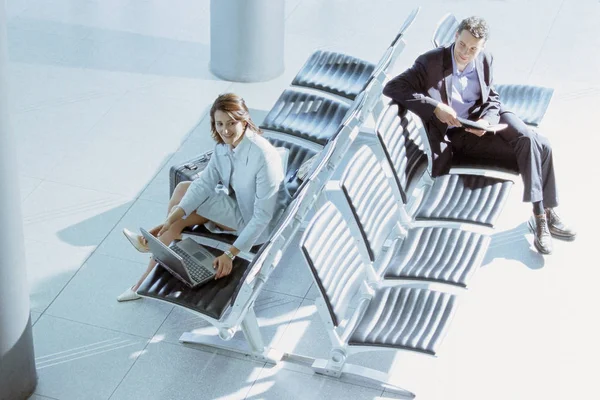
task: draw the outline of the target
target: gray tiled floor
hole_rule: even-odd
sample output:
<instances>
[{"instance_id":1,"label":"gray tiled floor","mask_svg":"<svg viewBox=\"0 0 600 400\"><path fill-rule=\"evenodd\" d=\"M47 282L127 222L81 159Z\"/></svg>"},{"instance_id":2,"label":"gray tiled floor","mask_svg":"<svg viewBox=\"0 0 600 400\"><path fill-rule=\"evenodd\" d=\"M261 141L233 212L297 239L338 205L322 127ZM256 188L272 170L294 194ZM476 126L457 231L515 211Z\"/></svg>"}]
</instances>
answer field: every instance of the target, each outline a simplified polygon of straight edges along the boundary
<instances>
[{"instance_id":1,"label":"gray tiled floor","mask_svg":"<svg viewBox=\"0 0 600 400\"><path fill-rule=\"evenodd\" d=\"M167 202L169 168L211 148L206 114L216 94L233 90L244 97L259 122L314 49L334 49L376 62L411 8L420 4L423 9L406 37L407 46L392 70L392 75L409 67L415 57L431 47L430 37L437 22L447 11L462 16L479 13L490 21L493 35L487 46L494 52L497 83L532 83L557 89L541 130L553 142L562 205L559 210L579 227L579 238L573 243L556 242L553 256L543 257L534 251L525 223L531 211L520 200L521 183L516 183L484 262L458 309L437 359L410 353L363 353L350 358L352 363L391 370L394 382L417 393L419 399L584 399L593 397L599 357L596 283L600 277L594 243L599 220L591 203L597 190L593 178L599 174L596 151L600 144L592 113L599 98L600 3L595 0L421 0L286 0L285 74L271 81L251 84L220 81L209 72L209 0L7 0L8 17L11 123L15 132L39 384L34 399L320 399L372 399L395 398L379 390L313 375L308 370L286 362L273 368L206 347L198 348L177 343L183 331L211 332L211 328L188 312L150 300L118 305L114 299L142 273L148 258L132 250L120 233L123 227L151 226L163 219ZM319 295L298 255L289 254L289 263L276 270L256 303L259 322L268 343L288 352L326 356L330 344L313 302Z\"/></svg>"}]
</instances>

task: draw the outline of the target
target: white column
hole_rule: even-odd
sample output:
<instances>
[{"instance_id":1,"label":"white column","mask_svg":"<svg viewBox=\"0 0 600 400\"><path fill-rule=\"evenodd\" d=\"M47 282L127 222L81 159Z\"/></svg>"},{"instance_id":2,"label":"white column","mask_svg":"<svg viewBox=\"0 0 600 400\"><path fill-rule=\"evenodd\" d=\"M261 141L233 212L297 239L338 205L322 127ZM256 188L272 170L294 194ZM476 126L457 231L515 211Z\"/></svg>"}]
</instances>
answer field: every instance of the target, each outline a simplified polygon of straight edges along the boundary
<instances>
[{"instance_id":1,"label":"white column","mask_svg":"<svg viewBox=\"0 0 600 400\"><path fill-rule=\"evenodd\" d=\"M211 0L210 7L211 56L210 61L210 69L213 74L225 80L244 82L254 82L270 80L282 74L284 70L284 34L285 0Z\"/></svg>"},{"instance_id":2,"label":"white column","mask_svg":"<svg viewBox=\"0 0 600 400\"><path fill-rule=\"evenodd\" d=\"M24 245L15 149L8 119L7 88L7 54L6 15L5 0L0 0L0 230L0 400L11 399L27 399L35 389L37 381L30 316L29 291L27 283Z\"/></svg>"}]
</instances>

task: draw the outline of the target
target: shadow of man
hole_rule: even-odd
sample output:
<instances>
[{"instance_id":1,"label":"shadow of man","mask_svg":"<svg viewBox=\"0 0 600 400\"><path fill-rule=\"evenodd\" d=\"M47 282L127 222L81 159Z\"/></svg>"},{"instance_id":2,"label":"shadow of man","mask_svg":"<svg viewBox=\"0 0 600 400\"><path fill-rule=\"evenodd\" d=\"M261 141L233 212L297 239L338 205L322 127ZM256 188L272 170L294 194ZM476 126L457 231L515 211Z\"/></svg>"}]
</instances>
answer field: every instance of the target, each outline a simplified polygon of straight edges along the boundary
<instances>
[{"instance_id":1,"label":"shadow of man","mask_svg":"<svg viewBox=\"0 0 600 400\"><path fill-rule=\"evenodd\" d=\"M486 266L492 262L495 258L514 260L519 261L530 269L534 270L541 269L545 264L543 256L536 251L532 244L532 235L525 221L512 229L496 233L492 235L490 245L487 251L482 265Z\"/></svg>"}]
</instances>

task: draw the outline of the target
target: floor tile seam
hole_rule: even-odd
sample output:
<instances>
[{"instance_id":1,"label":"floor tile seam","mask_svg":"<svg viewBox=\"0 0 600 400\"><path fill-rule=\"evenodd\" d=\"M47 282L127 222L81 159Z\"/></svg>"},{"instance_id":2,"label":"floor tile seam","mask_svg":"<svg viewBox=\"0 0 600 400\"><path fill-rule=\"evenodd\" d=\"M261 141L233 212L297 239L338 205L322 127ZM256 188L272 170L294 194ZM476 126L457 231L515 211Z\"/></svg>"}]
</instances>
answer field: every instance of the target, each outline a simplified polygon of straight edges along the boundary
<instances>
[{"instance_id":1,"label":"floor tile seam","mask_svg":"<svg viewBox=\"0 0 600 400\"><path fill-rule=\"evenodd\" d=\"M287 22L300 6L302 4L302 0L300 0L296 5L290 12L285 19L286 21Z\"/></svg>"},{"instance_id":2,"label":"floor tile seam","mask_svg":"<svg viewBox=\"0 0 600 400\"><path fill-rule=\"evenodd\" d=\"M304 300L313 300L315 299L308 298L306 297L310 294L311 290L315 284L314 279L311 275L311 284L307 290L303 297ZM319 293L320 295L320 292Z\"/></svg>"},{"instance_id":3,"label":"floor tile seam","mask_svg":"<svg viewBox=\"0 0 600 400\"><path fill-rule=\"evenodd\" d=\"M162 322L161 323L157 328L153 334L151 340L155 340L154 339L167 320L171 315L174 311L176 306L173 303L170 311L165 316Z\"/></svg>"},{"instance_id":4,"label":"floor tile seam","mask_svg":"<svg viewBox=\"0 0 600 400\"><path fill-rule=\"evenodd\" d=\"M152 341L152 337L140 336L142 335L121 331L113 328L109 328L104 326L97 325L61 316L54 315L50 313L46 309L45 315L54 318L59 319L70 322L84 325L95 328L101 329L120 334L125 335L132 336L143 340L149 343ZM42 315L38 318L38 322L41 319Z\"/></svg>"},{"instance_id":5,"label":"floor tile seam","mask_svg":"<svg viewBox=\"0 0 600 400\"><path fill-rule=\"evenodd\" d=\"M43 399L54 400L60 400L60 399L52 397L51 397L37 393L37 387L35 392L34 390L33 396L34 395Z\"/></svg>"},{"instance_id":6,"label":"floor tile seam","mask_svg":"<svg viewBox=\"0 0 600 400\"><path fill-rule=\"evenodd\" d=\"M311 370L311 366L298 364L290 361L284 361L294 366L293 368L284 364L280 366L281 368L291 372L294 372L310 376L314 376L320 379L326 379L330 381L368 389L375 391L382 390L382 393L385 392L385 389L376 388L376 387L365 384L358 383L345 381L341 378L337 378L321 374L318 374ZM359 364L352 364L369 369L384 373L383 371L379 370L369 367L365 367ZM320 360L321 358L309 356L302 356L316 360ZM352 363L345 363L350 364Z\"/></svg>"},{"instance_id":7,"label":"floor tile seam","mask_svg":"<svg viewBox=\"0 0 600 400\"><path fill-rule=\"evenodd\" d=\"M186 141L190 138L191 134L196 130L201 123L207 116L210 112L210 109L207 109L199 118L198 122L194 126L188 133L186 133L182 139L180 144L175 151L171 153L170 157L165 158L165 162L161 164L157 171L152 177L149 181L140 192L136 195L136 199L148 200L141 197L145 191L159 175L163 171L164 167L168 165L175 156L177 152L181 150ZM230 88L235 84L231 81L223 93L228 92ZM156 85L149 85L144 88L148 88ZM131 89L126 93L129 93L135 89ZM170 176L169 178L169 185L170 183ZM153 201L152 199L147 201ZM155 201L153 202L160 203Z\"/></svg>"},{"instance_id":8,"label":"floor tile seam","mask_svg":"<svg viewBox=\"0 0 600 400\"><path fill-rule=\"evenodd\" d=\"M258 372L255 379L249 387L244 396L244 400L250 399L249 398L250 394L252 391L252 389L260 378L263 372L267 367L267 363L264 363L264 364ZM250 398L251 399L255 398L254 397L254 396Z\"/></svg>"},{"instance_id":9,"label":"floor tile seam","mask_svg":"<svg viewBox=\"0 0 600 400\"><path fill-rule=\"evenodd\" d=\"M306 299L304 297L288 293L278 291L274 289L268 288L263 288L262 291L264 292L268 292L283 295L296 298L297 299L302 300Z\"/></svg>"},{"instance_id":10,"label":"floor tile seam","mask_svg":"<svg viewBox=\"0 0 600 400\"><path fill-rule=\"evenodd\" d=\"M295 320L296 317L301 307L303 302L301 302L296 309L288 322L286 327L284 331L280 336L278 339L277 343L274 344L271 348L275 350L277 350L277 346L283 338L287 332L291 323L291 321ZM295 353L289 353L285 352L284 354L288 354L295 355ZM307 372L307 374L311 375L313 373ZM300 354L300 356L306 357L310 356L305 356ZM281 367L285 368L285 364ZM311 358L315 359L313 358L315 357L310 357ZM303 334L302 337L304 336ZM298 364L293 364L296 365Z\"/></svg>"},{"instance_id":11,"label":"floor tile seam","mask_svg":"<svg viewBox=\"0 0 600 400\"><path fill-rule=\"evenodd\" d=\"M269 347L276 350L277 350L279 345L290 328L292 321L295 321L295 318L299 311L302 306L302 301L300 301L293 313L293 314L288 320L283 323L285 323L285 327L283 328L283 332L282 332L278 335L277 340ZM281 326L283 324L277 324L277 326ZM260 330L260 325L259 328Z\"/></svg>"},{"instance_id":12,"label":"floor tile seam","mask_svg":"<svg viewBox=\"0 0 600 400\"><path fill-rule=\"evenodd\" d=\"M142 262L114 255L107 252L99 251L97 247L92 253L97 253L97 254L117 260L121 261L125 261L131 263L138 264L141 266L145 267L147 266L147 262ZM91 253L90 258L92 254ZM100 246L99 244L98 247Z\"/></svg>"},{"instance_id":13,"label":"floor tile seam","mask_svg":"<svg viewBox=\"0 0 600 400\"><path fill-rule=\"evenodd\" d=\"M83 261L80 265L75 272L63 286L59 292L43 311L42 316L50 308L71 282L78 274L84 266L96 252L98 248L109 236L111 232L115 229L118 224L131 209L135 202L132 203L119 219L108 231L104 237Z\"/></svg>"},{"instance_id":14,"label":"floor tile seam","mask_svg":"<svg viewBox=\"0 0 600 400\"><path fill-rule=\"evenodd\" d=\"M198 123L181 139L182 141L178 147L174 152L171 152L169 157L164 159L164 162L157 168L156 173L152 176L144 187L137 193L135 197L135 201L142 199L143 200L156 202L154 203L168 204L168 200L166 203L159 202L154 200L150 200L142 198L141 197L144 193L163 170L171 161L179 150L182 149L183 145L187 139L191 134L199 125L204 119L209 112L208 109L201 117ZM170 184L170 175L169 180L168 184Z\"/></svg>"},{"instance_id":15,"label":"floor tile seam","mask_svg":"<svg viewBox=\"0 0 600 400\"><path fill-rule=\"evenodd\" d=\"M209 351L208 349L198 347L190 346L186 346L182 344L177 344L166 341L162 341L158 343L161 343L170 346L174 348L182 348L200 351L212 356L212 355L221 356L232 360L245 362L251 365L262 364L256 378L246 392L244 399L246 399L251 389L265 367L266 367L267 363L256 360L250 359L244 359L227 354L228 350L210 346L205 344L206 347L211 349L213 351ZM136 363L139 357L139 355L136 359ZM148 345L151 343L149 341Z\"/></svg>"},{"instance_id":16,"label":"floor tile seam","mask_svg":"<svg viewBox=\"0 0 600 400\"><path fill-rule=\"evenodd\" d=\"M168 201L162 201L158 200L150 199L139 197L137 197L134 202L135 203L137 203L139 201L154 203L156 205L161 205L166 206L168 205Z\"/></svg>"},{"instance_id":17,"label":"floor tile seam","mask_svg":"<svg viewBox=\"0 0 600 400\"><path fill-rule=\"evenodd\" d=\"M64 98L56 100L48 101L49 106L42 107L22 108L22 110L15 110L14 115L25 114L43 109L58 107L70 104L77 103L84 101L100 99L113 96L123 95L125 94L122 90L121 92L107 93L82 93L80 98L73 97L69 98ZM109 107L112 109L114 106ZM37 104L43 104L42 102ZM103 113L102 117L105 115ZM119 98L117 101L121 99Z\"/></svg>"},{"instance_id":18,"label":"floor tile seam","mask_svg":"<svg viewBox=\"0 0 600 400\"><path fill-rule=\"evenodd\" d=\"M75 271L65 284L64 284L60 290L56 295L41 312L37 310L33 310L40 313L41 314L38 320L38 322L40 318L45 315L47 311L62 293L70 283L80 271L81 269L87 262L92 256L95 252L95 250L94 250L85 258L81 264Z\"/></svg>"},{"instance_id":19,"label":"floor tile seam","mask_svg":"<svg viewBox=\"0 0 600 400\"><path fill-rule=\"evenodd\" d=\"M336 381L343 384L348 384L365 388L375 390L379 390L371 386L365 385L358 383L346 382L339 379L322 375L317 374L311 371L309 366L299 365L303 368L307 368L306 372L302 370L297 370L293 368L286 367L285 363L281 367L289 371L302 373L306 375L316 375L327 378L333 381ZM320 358L301 354L291 353L284 353L291 355L296 355L310 358L314 360L318 360ZM289 327L289 322L283 334L280 336L279 340L281 340ZM301 306L301 303L290 321L294 319ZM289 361L287 362L296 366L300 364ZM329 339L329 349L333 348ZM375 369L375 370L380 372L385 373L385 372ZM276 350L277 349L274 345L272 348ZM382 394L385 390L383 388Z\"/></svg>"},{"instance_id":20,"label":"floor tile seam","mask_svg":"<svg viewBox=\"0 0 600 400\"><path fill-rule=\"evenodd\" d=\"M189 349L196 351L200 351L211 355L215 355L225 357L228 359L245 362L250 364L257 365L263 364L263 369L266 363L258 360L255 360L249 357L241 358L240 355L244 357L244 353L239 353L234 350L230 350L226 348L221 348L212 346L208 344L201 344L201 346L186 345L181 343L177 344L167 341L161 341L157 343L159 343L178 348L182 348ZM231 355L231 353L235 354L238 356ZM228 341L222 341L225 343Z\"/></svg>"},{"instance_id":21,"label":"floor tile seam","mask_svg":"<svg viewBox=\"0 0 600 400\"><path fill-rule=\"evenodd\" d=\"M74 188L82 189L108 195L117 196L121 197L122 199L126 199L130 201L137 200L140 194L143 190L139 193L133 196L121 193L108 191L104 190L100 190L96 188L87 187L67 182L58 181L50 178L44 177L44 181L60 185L68 186ZM63 156L60 162L62 162L66 156ZM42 179L41 177L36 179Z\"/></svg>"},{"instance_id":22,"label":"floor tile seam","mask_svg":"<svg viewBox=\"0 0 600 400\"><path fill-rule=\"evenodd\" d=\"M58 107L90 100L100 99L106 97L124 95L125 91L119 91L115 92L89 92L80 94L79 97L68 97L42 101L37 103L26 105L22 107L14 107L14 114L21 114Z\"/></svg>"},{"instance_id":23,"label":"floor tile seam","mask_svg":"<svg viewBox=\"0 0 600 400\"><path fill-rule=\"evenodd\" d=\"M528 76L528 80L530 80L541 57L541 55L549 39L549 37L555 26L562 9L564 8L565 2L567 0L562 0L562 1L556 12L551 25L538 52L534 60L533 65L530 70Z\"/></svg>"},{"instance_id":24,"label":"floor tile seam","mask_svg":"<svg viewBox=\"0 0 600 400\"><path fill-rule=\"evenodd\" d=\"M144 353L148 347L152 342L158 331L162 326L168 317L173 311L175 307L173 306L169 313L165 317L165 318L149 340L146 343L144 347L135 358L134 362L131 365L109 396L107 400L110 400L127 377L136 364L138 360Z\"/></svg>"},{"instance_id":25,"label":"floor tile seam","mask_svg":"<svg viewBox=\"0 0 600 400\"><path fill-rule=\"evenodd\" d=\"M46 179L44 178L37 178L29 177L31 178L39 180L39 181L29 193L21 199L21 210L23 207L23 203L40 187L42 183L44 183ZM23 218L22 215L21 218Z\"/></svg>"}]
</instances>

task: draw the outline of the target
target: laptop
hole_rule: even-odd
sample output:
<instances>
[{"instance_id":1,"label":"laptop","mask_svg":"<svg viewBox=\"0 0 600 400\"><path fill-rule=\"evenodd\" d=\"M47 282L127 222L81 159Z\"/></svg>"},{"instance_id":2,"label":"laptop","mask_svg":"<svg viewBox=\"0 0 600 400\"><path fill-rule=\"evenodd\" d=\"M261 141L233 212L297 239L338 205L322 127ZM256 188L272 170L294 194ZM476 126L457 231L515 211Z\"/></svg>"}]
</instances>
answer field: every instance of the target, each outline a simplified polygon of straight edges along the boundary
<instances>
[{"instance_id":1,"label":"laptop","mask_svg":"<svg viewBox=\"0 0 600 400\"><path fill-rule=\"evenodd\" d=\"M187 238L169 247L164 244L154 236L141 227L140 229L141 233L148 243L148 246L154 257L158 261L174 276L191 288L194 288L204 283L214 279L216 272L212 264L215 256L206 249L191 238Z\"/></svg>"}]
</instances>

